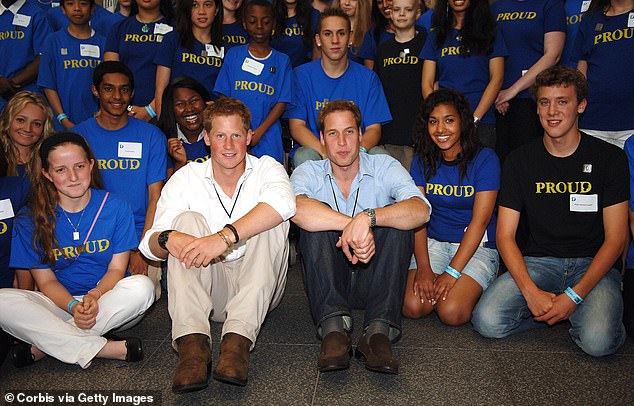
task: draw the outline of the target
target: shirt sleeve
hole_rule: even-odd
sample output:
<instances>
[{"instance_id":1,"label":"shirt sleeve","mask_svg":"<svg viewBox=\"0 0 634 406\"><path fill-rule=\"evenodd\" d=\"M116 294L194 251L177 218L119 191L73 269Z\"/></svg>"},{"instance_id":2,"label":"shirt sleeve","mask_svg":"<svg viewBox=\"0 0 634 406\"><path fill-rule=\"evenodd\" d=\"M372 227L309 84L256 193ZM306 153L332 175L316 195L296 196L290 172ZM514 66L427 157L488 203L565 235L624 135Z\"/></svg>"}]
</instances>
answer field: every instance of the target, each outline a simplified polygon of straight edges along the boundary
<instances>
[{"instance_id":1,"label":"shirt sleeve","mask_svg":"<svg viewBox=\"0 0 634 406\"><path fill-rule=\"evenodd\" d=\"M116 206L116 232L114 233L113 252L115 254L121 253L137 247L138 243L133 213L131 208L125 201L110 197L109 195L109 199L112 199L112 204Z\"/></svg>"},{"instance_id":2,"label":"shirt sleeve","mask_svg":"<svg viewBox=\"0 0 634 406\"><path fill-rule=\"evenodd\" d=\"M544 33L560 31L558 32L566 32L566 17L564 3L562 0L548 0L545 5L544 10Z\"/></svg>"},{"instance_id":3,"label":"shirt sleeve","mask_svg":"<svg viewBox=\"0 0 634 406\"><path fill-rule=\"evenodd\" d=\"M179 37L176 31L171 31L163 37L163 41L161 43L153 61L154 64L165 67L172 68L174 57L177 51L179 43Z\"/></svg>"},{"instance_id":4,"label":"shirt sleeve","mask_svg":"<svg viewBox=\"0 0 634 406\"><path fill-rule=\"evenodd\" d=\"M486 191L496 191L500 189L500 165L499 160L494 151L488 148L483 148L475 159L473 168L474 170L474 184L475 192Z\"/></svg>"},{"instance_id":5,"label":"shirt sleeve","mask_svg":"<svg viewBox=\"0 0 634 406\"><path fill-rule=\"evenodd\" d=\"M436 40L436 34L433 30L427 37L421 52L421 58L424 60L430 60L437 61L438 58L435 44Z\"/></svg>"},{"instance_id":6,"label":"shirt sleeve","mask_svg":"<svg viewBox=\"0 0 634 406\"><path fill-rule=\"evenodd\" d=\"M230 48L227 52L223 61L222 67L221 67L215 82L213 93L219 96L222 95L231 96L230 76L233 68L235 70L234 58L234 48Z\"/></svg>"},{"instance_id":7,"label":"shirt sleeve","mask_svg":"<svg viewBox=\"0 0 634 406\"><path fill-rule=\"evenodd\" d=\"M415 197L422 199L428 206L431 214L431 205L417 186L410 175L400 163L393 159L389 159L389 162L385 162L388 166L382 177L379 181L385 184L386 188L389 192L390 196L394 198L396 202L400 202Z\"/></svg>"},{"instance_id":8,"label":"shirt sleeve","mask_svg":"<svg viewBox=\"0 0 634 406\"><path fill-rule=\"evenodd\" d=\"M33 31L33 51L36 56L41 54L45 43L47 38L51 36L52 32L49 24L44 13L36 13L33 17L34 22Z\"/></svg>"},{"instance_id":9,"label":"shirt sleeve","mask_svg":"<svg viewBox=\"0 0 634 406\"><path fill-rule=\"evenodd\" d=\"M375 60L377 52L377 45L374 39L374 28L365 33L363 42L358 52L358 56L363 59Z\"/></svg>"},{"instance_id":10,"label":"shirt sleeve","mask_svg":"<svg viewBox=\"0 0 634 406\"><path fill-rule=\"evenodd\" d=\"M414 155L411 165L410 170L410 174L414 181L416 185L425 188L426 182L424 170L424 166L419 156Z\"/></svg>"},{"instance_id":11,"label":"shirt sleeve","mask_svg":"<svg viewBox=\"0 0 634 406\"><path fill-rule=\"evenodd\" d=\"M114 26L112 30L108 34L108 36L106 41L105 52L110 52L119 53L120 51L121 40L121 36L120 32L123 26L127 21L127 19L121 21Z\"/></svg>"},{"instance_id":12,"label":"shirt sleeve","mask_svg":"<svg viewBox=\"0 0 634 406\"><path fill-rule=\"evenodd\" d=\"M295 196L304 195L311 198L315 196L314 192L318 182L314 179L317 175L312 161L306 161L293 170L290 178Z\"/></svg>"},{"instance_id":13,"label":"shirt sleeve","mask_svg":"<svg viewBox=\"0 0 634 406\"><path fill-rule=\"evenodd\" d=\"M362 112L364 129L373 124L384 124L391 121L392 117L389 108L381 83L376 73L372 71L368 71L371 75L371 79L368 94L369 97L365 106L365 111Z\"/></svg>"},{"instance_id":14,"label":"shirt sleeve","mask_svg":"<svg viewBox=\"0 0 634 406\"><path fill-rule=\"evenodd\" d=\"M281 89L277 102L290 103L292 100L292 70L289 58L284 54L280 53L282 64L282 70L281 82L278 88Z\"/></svg>"},{"instance_id":15,"label":"shirt sleeve","mask_svg":"<svg viewBox=\"0 0 634 406\"><path fill-rule=\"evenodd\" d=\"M19 269L41 269L50 268L50 265L42 264L40 256L33 245L33 237L34 231L33 220L27 210L23 210L15 217L12 234L10 261L9 267Z\"/></svg>"},{"instance_id":16,"label":"shirt sleeve","mask_svg":"<svg viewBox=\"0 0 634 406\"><path fill-rule=\"evenodd\" d=\"M520 186L522 182L519 175L520 171L516 162L517 151L514 153L510 154L505 161L501 176L501 183L500 192L498 196L498 202L499 206L507 207L516 211L521 212L524 206L521 190Z\"/></svg>"},{"instance_id":17,"label":"shirt sleeve","mask_svg":"<svg viewBox=\"0 0 634 406\"><path fill-rule=\"evenodd\" d=\"M629 170L627 157L623 151L616 146L608 145L612 151L606 155L610 157L607 165L608 169L608 173L606 177L606 181L605 188L603 192L602 207L605 208L625 201L629 201L630 196Z\"/></svg>"},{"instance_id":18,"label":"shirt sleeve","mask_svg":"<svg viewBox=\"0 0 634 406\"><path fill-rule=\"evenodd\" d=\"M292 87L293 93L291 106L287 110L287 114L288 118L302 120L308 122L307 116L306 97L304 93L303 88L300 81L300 74L297 69L294 69L292 73Z\"/></svg>"},{"instance_id":19,"label":"shirt sleeve","mask_svg":"<svg viewBox=\"0 0 634 406\"><path fill-rule=\"evenodd\" d=\"M55 71L55 36L50 36L43 46L38 75L37 83L38 87L57 90L57 83Z\"/></svg>"},{"instance_id":20,"label":"shirt sleeve","mask_svg":"<svg viewBox=\"0 0 634 406\"><path fill-rule=\"evenodd\" d=\"M293 216L296 210L295 203L295 196L289 179L283 166L272 158L266 156L259 159L258 164L263 165L259 173L260 194L258 198L258 203L265 203L272 207L282 218L283 220L287 220Z\"/></svg>"},{"instance_id":21,"label":"shirt sleeve","mask_svg":"<svg viewBox=\"0 0 634 406\"><path fill-rule=\"evenodd\" d=\"M158 129L150 125L149 127L152 127L152 131L149 144L150 144L150 151L147 181L147 186L157 182L166 180L167 172L167 144L165 135Z\"/></svg>"}]
</instances>

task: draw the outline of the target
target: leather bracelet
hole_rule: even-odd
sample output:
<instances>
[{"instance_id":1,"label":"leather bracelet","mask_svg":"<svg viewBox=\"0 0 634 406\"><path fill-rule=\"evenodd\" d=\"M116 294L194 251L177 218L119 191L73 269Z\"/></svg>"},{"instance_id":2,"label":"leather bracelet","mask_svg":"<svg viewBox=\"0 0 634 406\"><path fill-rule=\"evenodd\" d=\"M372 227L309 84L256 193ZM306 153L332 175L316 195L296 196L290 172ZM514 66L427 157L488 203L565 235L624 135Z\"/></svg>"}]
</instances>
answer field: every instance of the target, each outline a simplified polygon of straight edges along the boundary
<instances>
[{"instance_id":1,"label":"leather bracelet","mask_svg":"<svg viewBox=\"0 0 634 406\"><path fill-rule=\"evenodd\" d=\"M237 244L240 240L238 233L235 227L231 224L226 224L224 227L229 229L233 234L235 238L235 244Z\"/></svg>"}]
</instances>

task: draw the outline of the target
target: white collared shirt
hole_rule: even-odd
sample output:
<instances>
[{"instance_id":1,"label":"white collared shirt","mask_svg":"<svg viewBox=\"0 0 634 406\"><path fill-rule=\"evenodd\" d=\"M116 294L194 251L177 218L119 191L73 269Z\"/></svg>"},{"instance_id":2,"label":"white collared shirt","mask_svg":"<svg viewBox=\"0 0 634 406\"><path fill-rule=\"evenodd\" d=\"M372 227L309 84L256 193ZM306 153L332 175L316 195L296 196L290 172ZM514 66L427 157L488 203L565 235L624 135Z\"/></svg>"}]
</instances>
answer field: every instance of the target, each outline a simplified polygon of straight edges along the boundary
<instances>
[{"instance_id":1,"label":"white collared shirt","mask_svg":"<svg viewBox=\"0 0 634 406\"><path fill-rule=\"evenodd\" d=\"M286 171L277 161L267 156L257 158L247 154L245 171L238 181L232 198L227 196L213 178L212 163L211 159L201 163L191 162L173 174L164 187L157 205L153 226L146 233L140 244L139 248L146 257L155 260L162 260L153 255L149 248L149 239L154 233L172 229L173 220L180 214L186 211L194 211L200 213L206 220L212 233L219 231L228 223L233 223L248 213L259 203L267 203L286 221L295 214L295 197ZM235 245L225 253L225 261L232 261L243 257L246 249L245 241L241 240L239 244ZM225 210L231 213L231 218L226 214Z\"/></svg>"},{"instance_id":2,"label":"white collared shirt","mask_svg":"<svg viewBox=\"0 0 634 406\"><path fill-rule=\"evenodd\" d=\"M177 124L177 138L182 141L182 142L187 144L191 144L187 138L181 130L179 126ZM195 142L197 142L201 141L204 137L204 129L203 129L198 136L197 141Z\"/></svg>"},{"instance_id":3,"label":"white collared shirt","mask_svg":"<svg viewBox=\"0 0 634 406\"><path fill-rule=\"evenodd\" d=\"M18 1L14 3L10 6L8 8L6 7L0 2L0 15L1 15L7 10L8 10L14 14L14 15L18 13L19 9L26 3L26 0L18 0Z\"/></svg>"}]
</instances>

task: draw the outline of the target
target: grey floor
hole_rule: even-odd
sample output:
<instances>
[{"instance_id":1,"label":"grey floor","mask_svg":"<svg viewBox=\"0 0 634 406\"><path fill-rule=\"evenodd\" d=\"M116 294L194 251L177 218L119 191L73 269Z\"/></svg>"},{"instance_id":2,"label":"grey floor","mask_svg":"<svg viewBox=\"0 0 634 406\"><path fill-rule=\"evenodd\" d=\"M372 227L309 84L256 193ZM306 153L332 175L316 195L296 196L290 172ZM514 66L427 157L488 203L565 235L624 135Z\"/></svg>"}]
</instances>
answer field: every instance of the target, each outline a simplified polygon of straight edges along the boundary
<instances>
[{"instance_id":1,"label":"grey floor","mask_svg":"<svg viewBox=\"0 0 634 406\"><path fill-rule=\"evenodd\" d=\"M414 321L404 320L402 339L394 346L401 363L401 373L397 376L388 376L369 372L355 359L349 370L324 374L318 373L316 366L319 344L315 337L299 266L290 268L285 297L279 307L271 313L262 329L255 349L251 356L249 384L243 388L223 384L212 380L206 390L184 395L173 395L170 390L172 375L178 358L170 345L170 322L164 297L152 307L141 324L132 329L128 334L143 337L146 359L140 363L127 365L117 361L97 360L86 370L48 358L26 368L16 369L6 361L0 370L0 396L12 391L95 390L119 391L130 390L140 394L155 390L164 405L245 404L296 404L300 405L327 404L347 405L462 404L520 405L525 404L634 404L634 341L629 338L618 354L604 359L594 359L582 353L568 338L566 325L527 333L498 341L483 339L468 326L455 328L443 326L435 317ZM214 357L218 356L220 324L212 325ZM358 325L353 338L360 336Z\"/></svg>"}]
</instances>

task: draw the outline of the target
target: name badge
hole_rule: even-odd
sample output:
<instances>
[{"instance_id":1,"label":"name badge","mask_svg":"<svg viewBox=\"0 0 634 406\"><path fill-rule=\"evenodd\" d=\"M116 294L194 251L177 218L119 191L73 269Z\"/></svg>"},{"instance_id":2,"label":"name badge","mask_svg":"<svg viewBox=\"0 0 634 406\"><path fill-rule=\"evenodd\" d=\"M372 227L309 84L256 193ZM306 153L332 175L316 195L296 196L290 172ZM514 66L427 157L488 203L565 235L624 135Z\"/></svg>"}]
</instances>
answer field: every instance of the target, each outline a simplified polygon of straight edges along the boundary
<instances>
[{"instance_id":1,"label":"name badge","mask_svg":"<svg viewBox=\"0 0 634 406\"><path fill-rule=\"evenodd\" d=\"M218 47L211 44L205 44L206 55L212 57L217 57L223 59L224 57L224 47Z\"/></svg>"},{"instance_id":2,"label":"name badge","mask_svg":"<svg viewBox=\"0 0 634 406\"><path fill-rule=\"evenodd\" d=\"M14 213L12 205L10 199L4 199L0 200L0 220L4 220L9 218L13 218L15 216Z\"/></svg>"},{"instance_id":3,"label":"name badge","mask_svg":"<svg viewBox=\"0 0 634 406\"><path fill-rule=\"evenodd\" d=\"M630 12L628 18L628 28L630 28L634 27L634 12Z\"/></svg>"},{"instance_id":4,"label":"name badge","mask_svg":"<svg viewBox=\"0 0 634 406\"><path fill-rule=\"evenodd\" d=\"M582 2L581 9L580 11L583 13L587 11L590 5L591 1L592 0L587 0Z\"/></svg>"},{"instance_id":5,"label":"name badge","mask_svg":"<svg viewBox=\"0 0 634 406\"><path fill-rule=\"evenodd\" d=\"M570 194L570 212L598 212L598 195L596 194L587 195L579 194Z\"/></svg>"},{"instance_id":6,"label":"name badge","mask_svg":"<svg viewBox=\"0 0 634 406\"><path fill-rule=\"evenodd\" d=\"M15 14L12 24L16 26L27 27L29 26L31 18L31 16L24 15L20 14Z\"/></svg>"},{"instance_id":7,"label":"name badge","mask_svg":"<svg viewBox=\"0 0 634 406\"><path fill-rule=\"evenodd\" d=\"M100 58L100 50L98 46L89 44L80 44L80 55L86 57Z\"/></svg>"},{"instance_id":8,"label":"name badge","mask_svg":"<svg viewBox=\"0 0 634 406\"><path fill-rule=\"evenodd\" d=\"M527 70L522 70L521 75L522 76L523 76L529 71Z\"/></svg>"},{"instance_id":9,"label":"name badge","mask_svg":"<svg viewBox=\"0 0 634 406\"><path fill-rule=\"evenodd\" d=\"M264 64L248 57L246 57L242 65L242 70L253 74L257 76L259 76L263 70Z\"/></svg>"},{"instance_id":10,"label":"name badge","mask_svg":"<svg viewBox=\"0 0 634 406\"><path fill-rule=\"evenodd\" d=\"M60 7L60 3L58 2L52 2L51 5L52 8L56 7Z\"/></svg>"},{"instance_id":11,"label":"name badge","mask_svg":"<svg viewBox=\"0 0 634 406\"><path fill-rule=\"evenodd\" d=\"M138 158L138 159L142 158L142 144L137 142L118 142L118 157L123 158Z\"/></svg>"},{"instance_id":12,"label":"name badge","mask_svg":"<svg viewBox=\"0 0 634 406\"><path fill-rule=\"evenodd\" d=\"M173 31L173 27L167 24L161 23L156 23L154 27L154 34L158 34L163 35Z\"/></svg>"}]
</instances>

